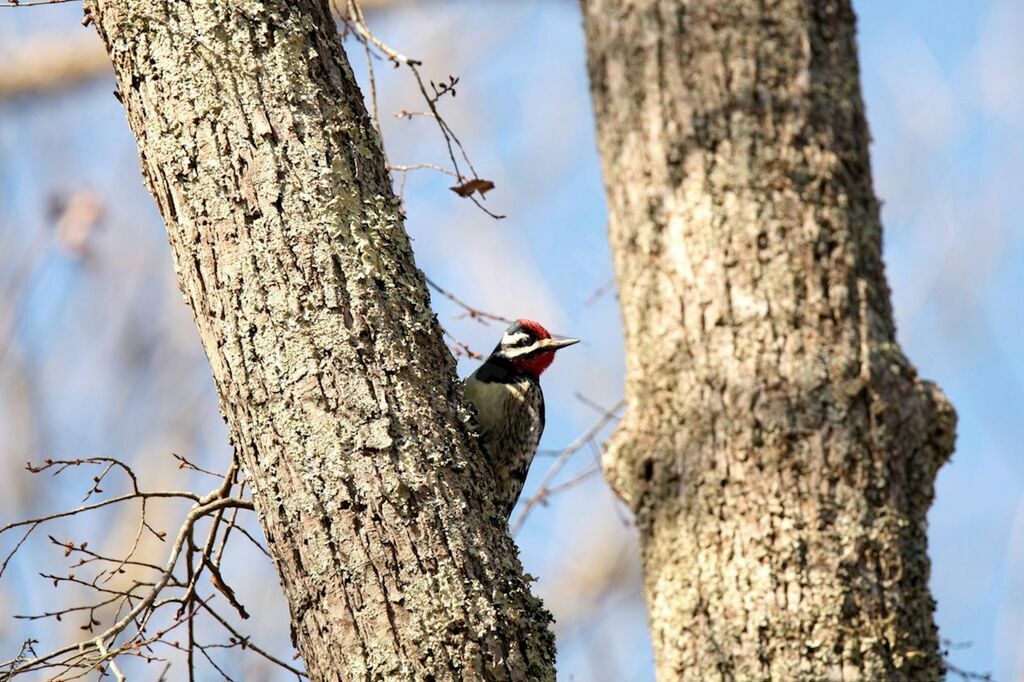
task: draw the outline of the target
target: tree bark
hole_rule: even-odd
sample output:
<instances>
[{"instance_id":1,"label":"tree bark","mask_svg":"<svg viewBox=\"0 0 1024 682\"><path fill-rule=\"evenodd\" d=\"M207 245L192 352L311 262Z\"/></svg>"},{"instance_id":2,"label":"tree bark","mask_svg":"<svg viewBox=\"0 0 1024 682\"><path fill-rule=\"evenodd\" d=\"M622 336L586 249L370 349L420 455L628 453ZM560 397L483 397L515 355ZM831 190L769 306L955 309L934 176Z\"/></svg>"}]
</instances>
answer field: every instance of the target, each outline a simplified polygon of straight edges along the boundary
<instances>
[{"instance_id":1,"label":"tree bark","mask_svg":"<svg viewBox=\"0 0 1024 682\"><path fill-rule=\"evenodd\" d=\"M635 511L641 536L646 594L659 680L935 680L943 673L929 587L926 523L936 472L952 451L956 416L938 387L919 378L897 345L882 260L879 206L873 193L855 42L855 17L847 0L583 0L589 67L610 216L609 226L626 336L628 412L603 461L611 484Z\"/></svg>"},{"instance_id":2,"label":"tree bark","mask_svg":"<svg viewBox=\"0 0 1024 682\"><path fill-rule=\"evenodd\" d=\"M212 367L226 421L249 483L289 604L294 635L312 680L552 680L554 649L548 614L531 594L504 521L486 496L489 477L466 423L452 358L442 341L421 273L416 267L382 154L326 3L318 0L231 1L89 0L85 8L112 57L119 93L138 143L143 176L166 222L176 269Z\"/></svg>"}]
</instances>

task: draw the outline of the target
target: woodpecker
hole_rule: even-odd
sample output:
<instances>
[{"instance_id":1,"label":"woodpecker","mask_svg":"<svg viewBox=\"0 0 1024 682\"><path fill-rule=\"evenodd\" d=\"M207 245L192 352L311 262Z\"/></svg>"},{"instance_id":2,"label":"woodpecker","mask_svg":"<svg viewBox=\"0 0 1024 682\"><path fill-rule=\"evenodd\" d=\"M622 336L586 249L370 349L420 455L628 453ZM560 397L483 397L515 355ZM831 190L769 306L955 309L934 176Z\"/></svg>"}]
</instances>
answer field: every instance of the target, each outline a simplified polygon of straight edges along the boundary
<instances>
[{"instance_id":1,"label":"woodpecker","mask_svg":"<svg viewBox=\"0 0 1024 682\"><path fill-rule=\"evenodd\" d=\"M498 507L509 517L520 495L545 425L544 401L539 378L552 362L556 351L579 342L573 338L555 338L539 323L521 318L510 325L489 357L465 382L464 395L474 405L477 415L477 427L481 449L488 459L497 478L496 490Z\"/></svg>"}]
</instances>

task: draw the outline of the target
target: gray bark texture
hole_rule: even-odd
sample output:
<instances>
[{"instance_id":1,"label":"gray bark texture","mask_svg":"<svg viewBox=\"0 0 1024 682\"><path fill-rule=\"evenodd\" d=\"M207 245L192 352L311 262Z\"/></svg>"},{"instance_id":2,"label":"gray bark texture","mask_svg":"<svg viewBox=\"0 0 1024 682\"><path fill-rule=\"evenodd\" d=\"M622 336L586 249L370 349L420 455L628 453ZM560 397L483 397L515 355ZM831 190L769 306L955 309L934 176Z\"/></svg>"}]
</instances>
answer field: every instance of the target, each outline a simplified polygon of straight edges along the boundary
<instances>
[{"instance_id":1,"label":"gray bark texture","mask_svg":"<svg viewBox=\"0 0 1024 682\"><path fill-rule=\"evenodd\" d=\"M382 154L326 3L318 0L88 0L85 10L108 48L131 129L137 138L143 175L166 223L179 280L209 358L225 416L290 606L294 636L312 680L553 680L554 643L547 612L531 594L504 520L487 497L491 477L468 430L452 357L442 342L422 276L416 267Z\"/></svg>"},{"instance_id":2,"label":"gray bark texture","mask_svg":"<svg viewBox=\"0 0 1024 682\"><path fill-rule=\"evenodd\" d=\"M627 345L627 415L609 446L604 463L611 485L634 508L640 531L647 600L658 680L936 680L943 674L929 588L926 524L936 473L954 448L955 412L937 386L919 379L897 344L881 254L880 206L873 192L855 41L855 18L848 0L583 0L589 65L610 218L609 224Z\"/></svg>"}]
</instances>

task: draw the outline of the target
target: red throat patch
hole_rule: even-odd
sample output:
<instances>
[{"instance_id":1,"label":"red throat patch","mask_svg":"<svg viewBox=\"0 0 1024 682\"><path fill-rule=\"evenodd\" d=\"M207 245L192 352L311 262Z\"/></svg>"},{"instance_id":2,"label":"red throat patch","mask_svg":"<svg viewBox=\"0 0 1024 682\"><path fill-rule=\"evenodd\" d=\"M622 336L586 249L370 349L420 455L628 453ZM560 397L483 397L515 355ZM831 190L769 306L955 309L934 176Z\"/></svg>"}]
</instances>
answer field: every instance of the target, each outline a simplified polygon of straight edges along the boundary
<instances>
[{"instance_id":1,"label":"red throat patch","mask_svg":"<svg viewBox=\"0 0 1024 682\"><path fill-rule=\"evenodd\" d=\"M520 372L539 380L542 373L553 363L555 351L545 351L519 360L513 360L513 363ZM549 331L536 321L521 318L516 320L522 328L528 331L537 339L550 339L551 335Z\"/></svg>"},{"instance_id":2,"label":"red throat patch","mask_svg":"<svg viewBox=\"0 0 1024 682\"><path fill-rule=\"evenodd\" d=\"M513 360L513 364L521 373L529 375L535 379L539 379L541 374L550 366L554 359L555 351L544 351L519 360Z\"/></svg>"}]
</instances>

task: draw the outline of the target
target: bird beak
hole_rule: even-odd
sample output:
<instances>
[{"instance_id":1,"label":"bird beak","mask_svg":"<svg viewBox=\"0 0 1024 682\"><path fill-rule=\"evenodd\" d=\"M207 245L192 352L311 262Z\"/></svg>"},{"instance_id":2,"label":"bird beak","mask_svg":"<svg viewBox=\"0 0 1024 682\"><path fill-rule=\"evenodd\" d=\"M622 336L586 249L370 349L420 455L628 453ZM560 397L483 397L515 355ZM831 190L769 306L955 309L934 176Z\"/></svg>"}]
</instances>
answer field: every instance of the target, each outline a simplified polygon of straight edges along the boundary
<instances>
[{"instance_id":1,"label":"bird beak","mask_svg":"<svg viewBox=\"0 0 1024 682\"><path fill-rule=\"evenodd\" d=\"M581 339L571 338L553 338L542 340L539 344L543 350L554 351L579 343Z\"/></svg>"}]
</instances>

